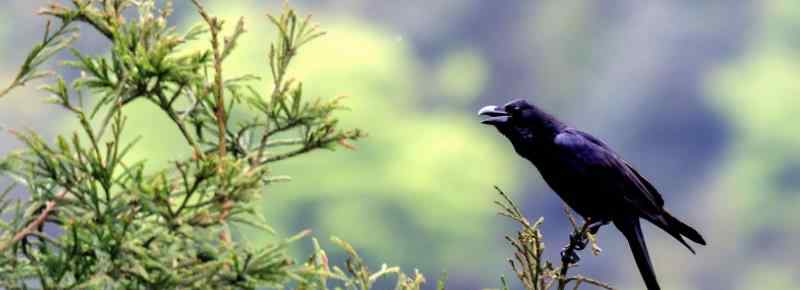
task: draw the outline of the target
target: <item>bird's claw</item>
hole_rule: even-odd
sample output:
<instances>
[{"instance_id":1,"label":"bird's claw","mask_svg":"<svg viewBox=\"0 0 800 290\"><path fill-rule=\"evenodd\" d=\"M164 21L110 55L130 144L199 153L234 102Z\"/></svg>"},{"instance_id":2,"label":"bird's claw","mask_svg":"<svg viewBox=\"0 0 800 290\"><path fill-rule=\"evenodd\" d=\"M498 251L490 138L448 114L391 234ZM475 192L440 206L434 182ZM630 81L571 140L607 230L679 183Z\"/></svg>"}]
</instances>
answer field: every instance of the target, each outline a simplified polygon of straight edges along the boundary
<instances>
[{"instance_id":1,"label":"bird's claw","mask_svg":"<svg viewBox=\"0 0 800 290\"><path fill-rule=\"evenodd\" d=\"M580 251L586 248L589 242L588 236L584 235L579 235L578 233L574 233L570 235L570 241L568 245L561 251L561 257L563 262L570 264L574 264L579 262L580 258L576 251Z\"/></svg>"},{"instance_id":2,"label":"bird's claw","mask_svg":"<svg viewBox=\"0 0 800 290\"><path fill-rule=\"evenodd\" d=\"M573 251L568 251L568 249L565 249L561 251L561 255L562 261L568 264L575 264L579 262L580 258L578 254Z\"/></svg>"},{"instance_id":3,"label":"bird's claw","mask_svg":"<svg viewBox=\"0 0 800 290\"><path fill-rule=\"evenodd\" d=\"M593 235L597 234L597 233L601 227L608 224L610 222L606 221L592 221L588 226L588 232ZM589 222L588 219L587 222Z\"/></svg>"},{"instance_id":4,"label":"bird's claw","mask_svg":"<svg viewBox=\"0 0 800 290\"><path fill-rule=\"evenodd\" d=\"M573 247L574 249L579 251L585 249L589 241L588 237L585 235L578 236L577 234L573 234L571 235L570 236L570 244L574 246Z\"/></svg>"},{"instance_id":5,"label":"bird's claw","mask_svg":"<svg viewBox=\"0 0 800 290\"><path fill-rule=\"evenodd\" d=\"M593 235L597 234L598 230L599 232L600 227L604 225L605 224L597 224L595 225L591 225L589 228L588 232Z\"/></svg>"},{"instance_id":6,"label":"bird's claw","mask_svg":"<svg viewBox=\"0 0 800 290\"><path fill-rule=\"evenodd\" d=\"M585 249L587 245L587 242L585 241L578 241L580 242L576 242L574 248L575 250L580 251Z\"/></svg>"}]
</instances>

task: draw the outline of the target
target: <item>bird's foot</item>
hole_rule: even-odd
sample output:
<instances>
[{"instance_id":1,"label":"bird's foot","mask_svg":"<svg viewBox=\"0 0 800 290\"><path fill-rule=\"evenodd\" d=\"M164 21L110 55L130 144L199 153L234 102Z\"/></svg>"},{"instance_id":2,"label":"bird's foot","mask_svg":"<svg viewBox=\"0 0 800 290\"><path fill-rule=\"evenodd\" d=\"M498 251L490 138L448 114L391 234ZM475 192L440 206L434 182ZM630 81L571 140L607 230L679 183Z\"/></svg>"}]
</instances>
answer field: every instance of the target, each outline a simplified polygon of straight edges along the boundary
<instances>
[{"instance_id":1,"label":"bird's foot","mask_svg":"<svg viewBox=\"0 0 800 290\"><path fill-rule=\"evenodd\" d=\"M561 252L561 258L564 263L573 264L579 262L580 258L577 252L582 250L586 248L589 242L588 238L584 235L579 235L579 233L574 233L570 235L570 240L569 244L565 246Z\"/></svg>"},{"instance_id":2,"label":"bird's foot","mask_svg":"<svg viewBox=\"0 0 800 290\"><path fill-rule=\"evenodd\" d=\"M591 242L593 246L593 254L600 250L595 248L590 235L595 235L601 226L608 224L608 221L591 221L587 219L587 225L585 225L585 230L577 231L570 234L569 239L569 244L562 249L561 256L563 262L571 264L577 263L580 259L580 258L576 251L584 250Z\"/></svg>"},{"instance_id":3,"label":"bird's foot","mask_svg":"<svg viewBox=\"0 0 800 290\"><path fill-rule=\"evenodd\" d=\"M560 252L562 261L563 262L567 264L575 264L579 262L580 260L580 256L573 250L569 249L569 247L566 247L565 249Z\"/></svg>"},{"instance_id":4,"label":"bird's foot","mask_svg":"<svg viewBox=\"0 0 800 290\"><path fill-rule=\"evenodd\" d=\"M570 235L570 244L575 250L579 251L585 249L589 241L588 237L585 235L579 235L575 233L574 233Z\"/></svg>"},{"instance_id":5,"label":"bird's foot","mask_svg":"<svg viewBox=\"0 0 800 290\"><path fill-rule=\"evenodd\" d=\"M610 222L608 221L598 221L596 222L591 222L588 226L588 232L594 235L599 231L600 227L601 227L608 224Z\"/></svg>"}]
</instances>

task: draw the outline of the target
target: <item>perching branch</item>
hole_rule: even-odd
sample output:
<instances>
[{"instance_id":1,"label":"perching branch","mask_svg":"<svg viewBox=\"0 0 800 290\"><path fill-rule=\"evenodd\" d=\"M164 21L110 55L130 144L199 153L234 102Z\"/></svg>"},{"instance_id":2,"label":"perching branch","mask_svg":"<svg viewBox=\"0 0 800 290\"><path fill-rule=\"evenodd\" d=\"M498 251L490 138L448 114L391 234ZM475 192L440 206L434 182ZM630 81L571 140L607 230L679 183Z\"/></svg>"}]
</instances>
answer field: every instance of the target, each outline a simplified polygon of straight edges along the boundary
<instances>
[{"instance_id":1,"label":"perching branch","mask_svg":"<svg viewBox=\"0 0 800 290\"><path fill-rule=\"evenodd\" d=\"M587 222L579 228L574 218L568 211L565 212L572 225L573 231L570 237L570 241L562 253L561 266L556 268L552 263L542 258L545 249L544 238L538 227L543 223L543 218L539 218L536 222L532 223L526 218L510 197L499 188L495 186L496 190L502 199L494 202L501 208L499 215L507 217L518 223L521 227L514 237L506 235L506 239L515 251L514 258L508 260L512 269L523 286L527 290L548 290L555 286L559 290L565 290L568 284L573 281L575 290L583 283L609 290L615 289L594 279L584 277L580 275L568 276L568 270L576 265L578 258L576 252L585 248L587 242L591 242L595 254L599 253L595 238L589 232L591 223ZM501 279L504 289L508 289L505 279Z\"/></svg>"},{"instance_id":2,"label":"perching branch","mask_svg":"<svg viewBox=\"0 0 800 290\"><path fill-rule=\"evenodd\" d=\"M573 228L573 232L570 236L569 243L561 253L561 266L559 267L558 290L564 290L569 280L567 275L569 269L579 261L579 257L576 252L585 248L589 233L589 227L590 223L587 221L580 227L578 227L573 217L565 207L565 212L569 218Z\"/></svg>"}]
</instances>

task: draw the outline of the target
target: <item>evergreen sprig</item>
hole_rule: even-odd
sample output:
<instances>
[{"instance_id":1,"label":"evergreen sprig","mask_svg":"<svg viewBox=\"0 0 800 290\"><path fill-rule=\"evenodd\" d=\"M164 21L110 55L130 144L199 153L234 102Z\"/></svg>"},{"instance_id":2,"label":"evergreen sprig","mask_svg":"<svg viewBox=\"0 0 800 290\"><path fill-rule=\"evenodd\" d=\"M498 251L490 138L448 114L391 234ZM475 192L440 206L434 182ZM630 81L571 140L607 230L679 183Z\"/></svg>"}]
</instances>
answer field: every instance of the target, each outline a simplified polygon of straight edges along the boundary
<instances>
[{"instance_id":1,"label":"evergreen sprig","mask_svg":"<svg viewBox=\"0 0 800 290\"><path fill-rule=\"evenodd\" d=\"M49 142L34 132L10 130L27 148L4 158L1 170L26 188L31 198L23 202L6 198L10 188L0 196L0 288L9 289L253 289L257 287L288 289L329 289L326 280L332 278L332 289L369 289L377 278L395 274L399 289L418 289L424 280L420 273L408 277L395 267L385 267L371 274L349 244L336 240L352 257L346 272L337 267L328 270L324 251L318 247L309 263L297 264L287 253L286 246L309 235L308 230L279 242L251 248L230 239L229 224L252 225L270 233L270 227L258 216L253 203L267 185L286 178L271 174L270 164L320 149L332 149L338 146L352 147L347 141L364 137L360 130L341 130L333 113L343 108L339 98L309 100L303 95L302 84L286 77L291 61L303 45L322 35L308 17L300 18L288 7L278 16L269 16L279 34L267 55L274 86L264 95L255 85L256 76L223 76L224 60L235 51L240 36L246 32L244 21L238 21L232 35L222 36L223 21L209 14L198 1L193 1L205 23L180 33L166 21L172 10L170 2L159 7L154 0L73 0L71 5L51 4L40 12L60 20L61 26L53 32L48 29L41 43L36 45L24 62L16 79L0 95L44 75L38 68L59 51L69 48L75 60L63 62L63 69L79 70L81 76L69 82L59 75L42 88L51 95L51 102L59 105L79 121L80 129ZM143 162L126 157L137 141L124 143L127 105L137 101L153 104L172 121L187 143L187 154L164 168L147 168ZM77 23L85 23L108 40L108 53L90 54L70 47L77 36ZM189 50L184 45L211 35L207 49ZM234 110L248 117L228 118ZM44 231L45 226L54 227L56 231Z\"/></svg>"},{"instance_id":2,"label":"evergreen sprig","mask_svg":"<svg viewBox=\"0 0 800 290\"><path fill-rule=\"evenodd\" d=\"M271 164L321 149L354 148L349 142L365 136L359 129L341 129L335 115L342 108L341 98L307 99L301 82L287 77L290 66L302 47L325 34L307 17L300 17L287 6L280 15L268 17L278 33L267 54L272 85L265 89L254 86L259 78L225 70L225 61L241 45L240 38L247 31L241 18L230 35L223 35L224 21L207 12L200 1L190 0L204 22L181 33L167 21L173 10L170 1L158 6L156 0L71 0L70 5L54 3L39 12L61 23L55 30L48 21L43 40L30 51L14 80L0 96L31 81L53 75L53 80L42 87L51 100L78 121L79 129L50 141L31 131L7 130L24 143L25 148L0 160L0 170L30 194L26 201L8 198L13 186L0 193L0 289L237 289L372 290L380 279L396 279L395 290L421 290L426 280L418 270L410 275L385 264L373 272L350 244L335 237L331 240L349 256L344 266L330 265L326 252L314 238L314 251L306 261L299 263L289 255L286 247L311 235L309 230L253 248L231 238L230 225L257 227L266 234L273 232L253 206L266 186L288 177L272 174ZM585 283L611 289L600 282L579 276L567 277L568 262L559 268L541 259L544 246L538 227L542 220L531 224L503 192L502 213L523 225L515 239L507 238L517 251L512 267L527 290L545 290L557 281L558 289ZM170 120L186 142L185 153L162 168L147 167L143 160L132 160L128 155L138 142L123 142L125 134L148 134L126 130L127 106L135 101L153 105ZM104 36L108 48L104 53L92 54L73 48L80 22ZM69 81L60 75L40 69L42 65L67 48L75 59L59 63L61 70L78 70L81 76ZM186 43L209 40L203 49L188 49ZM575 227L574 237L585 237L587 229ZM437 290L444 290L444 277L438 281Z\"/></svg>"},{"instance_id":3,"label":"evergreen sprig","mask_svg":"<svg viewBox=\"0 0 800 290\"><path fill-rule=\"evenodd\" d=\"M513 258L507 260L522 285L527 290L547 290L551 289L564 290L572 282L572 290L577 290L583 284L589 284L603 289L614 290L611 286L597 280L579 275L569 276L568 271L577 265L576 251L583 249L588 241L591 245L593 254L598 255L600 251L595 238L589 231L588 222L579 227L570 211L565 207L565 213L569 219L573 230L570 237L570 242L561 253L562 258L559 266L543 258L545 248L544 237L539 228L545 220L541 217L534 222L530 222L509 196L499 188L495 188L501 199L494 202L500 209L499 214L513 220L520 225L521 229L513 236L506 236L505 238L515 251ZM502 277L501 282L504 290L510 290L507 281Z\"/></svg>"}]
</instances>

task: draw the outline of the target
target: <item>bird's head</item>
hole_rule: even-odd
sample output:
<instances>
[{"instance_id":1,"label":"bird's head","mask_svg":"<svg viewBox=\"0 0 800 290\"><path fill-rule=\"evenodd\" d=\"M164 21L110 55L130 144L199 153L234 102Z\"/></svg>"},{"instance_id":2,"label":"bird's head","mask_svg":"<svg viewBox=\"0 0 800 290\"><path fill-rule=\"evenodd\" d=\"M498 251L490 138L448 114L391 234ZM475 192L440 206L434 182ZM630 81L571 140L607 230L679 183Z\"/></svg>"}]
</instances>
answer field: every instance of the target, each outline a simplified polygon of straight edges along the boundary
<instances>
[{"instance_id":1,"label":"bird's head","mask_svg":"<svg viewBox=\"0 0 800 290\"><path fill-rule=\"evenodd\" d=\"M522 99L515 99L502 106L485 106L478 111L479 116L487 116L488 118L482 120L481 123L496 127L503 134L510 138L515 139L519 137L527 139L536 136L555 134L565 126L555 118L532 104Z\"/></svg>"}]
</instances>

